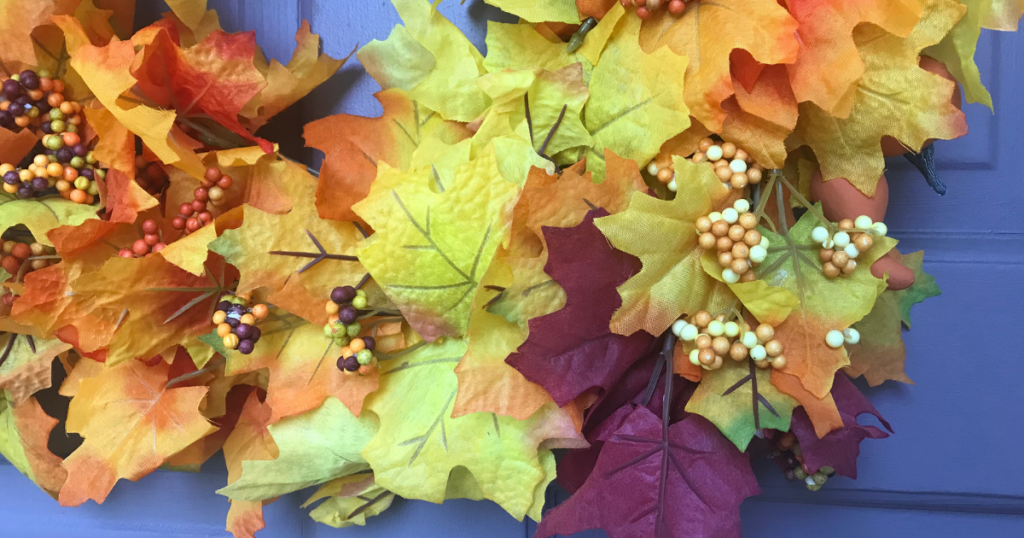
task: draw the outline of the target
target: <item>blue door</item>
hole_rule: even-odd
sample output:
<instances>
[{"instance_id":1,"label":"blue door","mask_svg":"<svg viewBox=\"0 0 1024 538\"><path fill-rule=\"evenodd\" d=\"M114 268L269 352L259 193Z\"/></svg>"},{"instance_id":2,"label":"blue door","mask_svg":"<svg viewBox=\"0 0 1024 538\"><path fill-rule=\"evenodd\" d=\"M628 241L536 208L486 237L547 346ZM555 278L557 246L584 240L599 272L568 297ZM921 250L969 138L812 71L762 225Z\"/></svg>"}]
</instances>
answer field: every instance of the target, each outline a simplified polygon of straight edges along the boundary
<instances>
[{"instance_id":1,"label":"blue door","mask_svg":"<svg viewBox=\"0 0 1024 538\"><path fill-rule=\"evenodd\" d=\"M891 188L890 229L904 252L927 251L925 270L934 275L944 294L914 309L915 329L907 334L907 373L918 385L887 384L873 389L860 385L897 432L889 440L863 442L857 481L836 477L817 493L786 482L772 462L764 461L757 469L764 493L742 507L744 537L1024 537L1024 342L1020 323L1024 316L1024 170L1018 161L1024 154L1024 35L989 32L982 35L976 58L1000 115L994 116L981 105L966 105L971 134L959 140L937 143L939 168L950 194L939 198L901 158L892 160L888 174ZM227 482L223 462L211 463L199 475L159 471L136 483L120 482L105 504L64 509L0 459L0 537L223 537L228 500L214 493ZM375 38L384 39L399 20L388 0L210 0L227 31L255 30L266 56L288 61L299 23L306 18L324 39L324 51L337 58ZM490 502L453 501L440 506L418 501L400 501L364 528L337 530L313 522L299 506L306 496L294 493L266 507L264 538L305 536L480 537L530 537L535 524L517 522ZM338 75L261 133L281 144L283 153L315 163L317 158L300 144L303 123L339 112L376 116L382 111L371 95L379 88L353 57ZM487 19L515 20L476 0L447 0L439 9L482 48ZM139 1L138 24L156 20L162 2ZM601 537L601 531L577 536Z\"/></svg>"}]
</instances>

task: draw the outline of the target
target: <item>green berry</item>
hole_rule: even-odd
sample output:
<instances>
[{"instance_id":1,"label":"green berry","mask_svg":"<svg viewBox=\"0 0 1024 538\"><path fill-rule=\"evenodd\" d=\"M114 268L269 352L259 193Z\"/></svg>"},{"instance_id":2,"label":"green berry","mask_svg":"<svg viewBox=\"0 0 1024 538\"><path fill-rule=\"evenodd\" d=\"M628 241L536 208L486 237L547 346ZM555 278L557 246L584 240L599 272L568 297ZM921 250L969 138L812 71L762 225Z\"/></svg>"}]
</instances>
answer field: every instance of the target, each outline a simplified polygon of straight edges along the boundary
<instances>
[{"instance_id":1,"label":"green berry","mask_svg":"<svg viewBox=\"0 0 1024 538\"><path fill-rule=\"evenodd\" d=\"M89 179L83 176L80 176L74 180L74 185L77 189L86 190L90 186L91 182Z\"/></svg>"},{"instance_id":2,"label":"green berry","mask_svg":"<svg viewBox=\"0 0 1024 538\"><path fill-rule=\"evenodd\" d=\"M334 330L331 324L327 323L329 324L325 324L323 328L323 332L324 336L330 338L334 338L335 334Z\"/></svg>"},{"instance_id":3,"label":"green berry","mask_svg":"<svg viewBox=\"0 0 1024 538\"><path fill-rule=\"evenodd\" d=\"M36 118L38 117L40 113L38 108L36 107L31 107L26 114L29 118Z\"/></svg>"},{"instance_id":4,"label":"green berry","mask_svg":"<svg viewBox=\"0 0 1024 538\"><path fill-rule=\"evenodd\" d=\"M69 161L71 166L77 169L81 169L86 165L85 161L82 157L76 156Z\"/></svg>"},{"instance_id":5,"label":"green berry","mask_svg":"<svg viewBox=\"0 0 1024 538\"><path fill-rule=\"evenodd\" d=\"M38 77L43 78L52 78L52 74L49 70L45 69L42 69L37 72Z\"/></svg>"},{"instance_id":6,"label":"green berry","mask_svg":"<svg viewBox=\"0 0 1024 538\"><path fill-rule=\"evenodd\" d=\"M55 120L51 122L51 130L55 133L60 133L65 131L67 124L62 120Z\"/></svg>"},{"instance_id":7,"label":"green berry","mask_svg":"<svg viewBox=\"0 0 1024 538\"><path fill-rule=\"evenodd\" d=\"M367 300L365 296L357 296L352 300L352 306L358 309L362 309L366 308L367 304Z\"/></svg>"},{"instance_id":8,"label":"green berry","mask_svg":"<svg viewBox=\"0 0 1024 538\"><path fill-rule=\"evenodd\" d=\"M51 120L64 120L65 116L63 112L58 108L52 108L49 112L49 116Z\"/></svg>"},{"instance_id":9,"label":"green berry","mask_svg":"<svg viewBox=\"0 0 1024 538\"><path fill-rule=\"evenodd\" d=\"M10 76L11 80L20 81L20 74L14 74Z\"/></svg>"},{"instance_id":10,"label":"green berry","mask_svg":"<svg viewBox=\"0 0 1024 538\"><path fill-rule=\"evenodd\" d=\"M66 128L66 132L75 133L79 132L78 131L78 126L77 126L73 124L69 124Z\"/></svg>"},{"instance_id":11,"label":"green berry","mask_svg":"<svg viewBox=\"0 0 1024 538\"><path fill-rule=\"evenodd\" d=\"M365 349L359 351L356 355L357 360L360 365L366 365L370 364L373 358L372 351Z\"/></svg>"},{"instance_id":12,"label":"green berry","mask_svg":"<svg viewBox=\"0 0 1024 538\"><path fill-rule=\"evenodd\" d=\"M48 156L47 156L49 161L52 162L57 162L57 158L56 155L50 155Z\"/></svg>"},{"instance_id":13,"label":"green berry","mask_svg":"<svg viewBox=\"0 0 1024 538\"><path fill-rule=\"evenodd\" d=\"M105 179L106 174L106 170L104 169L96 169L95 171L95 175L98 179L102 180Z\"/></svg>"},{"instance_id":14,"label":"green berry","mask_svg":"<svg viewBox=\"0 0 1024 538\"><path fill-rule=\"evenodd\" d=\"M827 476L819 471L811 475L812 480L819 486L824 485L827 481Z\"/></svg>"},{"instance_id":15,"label":"green berry","mask_svg":"<svg viewBox=\"0 0 1024 538\"><path fill-rule=\"evenodd\" d=\"M367 296L366 292L363 290L361 289L356 291L356 296L358 297L362 297L366 298Z\"/></svg>"},{"instance_id":16,"label":"green berry","mask_svg":"<svg viewBox=\"0 0 1024 538\"><path fill-rule=\"evenodd\" d=\"M808 490L813 492L818 491L822 488L822 485L816 484L810 484L806 486Z\"/></svg>"},{"instance_id":17,"label":"green berry","mask_svg":"<svg viewBox=\"0 0 1024 538\"><path fill-rule=\"evenodd\" d=\"M808 475L802 468L803 467L796 467L794 470L794 475L797 479L802 481L806 479Z\"/></svg>"},{"instance_id":18,"label":"green berry","mask_svg":"<svg viewBox=\"0 0 1024 538\"><path fill-rule=\"evenodd\" d=\"M341 347L347 346L351 340L346 334L340 333L334 336L335 344Z\"/></svg>"},{"instance_id":19,"label":"green berry","mask_svg":"<svg viewBox=\"0 0 1024 538\"><path fill-rule=\"evenodd\" d=\"M94 182L90 182L90 183L87 189L87 193L93 195L98 195L98 185Z\"/></svg>"},{"instance_id":20,"label":"green berry","mask_svg":"<svg viewBox=\"0 0 1024 538\"><path fill-rule=\"evenodd\" d=\"M47 135L44 139L44 146L52 150L56 150L61 149L64 145L62 137L55 135Z\"/></svg>"},{"instance_id":21,"label":"green berry","mask_svg":"<svg viewBox=\"0 0 1024 538\"><path fill-rule=\"evenodd\" d=\"M822 466L819 470L820 472L825 474L826 476L831 474L835 472L834 468L833 468L829 466Z\"/></svg>"},{"instance_id":22,"label":"green berry","mask_svg":"<svg viewBox=\"0 0 1024 538\"><path fill-rule=\"evenodd\" d=\"M90 164L95 164L98 162L97 161L94 155L93 151L89 151L86 156L86 161Z\"/></svg>"},{"instance_id":23,"label":"green berry","mask_svg":"<svg viewBox=\"0 0 1024 538\"><path fill-rule=\"evenodd\" d=\"M357 322L352 324L351 324L346 327L347 333L350 337L355 337L359 335L362 329L361 325Z\"/></svg>"}]
</instances>

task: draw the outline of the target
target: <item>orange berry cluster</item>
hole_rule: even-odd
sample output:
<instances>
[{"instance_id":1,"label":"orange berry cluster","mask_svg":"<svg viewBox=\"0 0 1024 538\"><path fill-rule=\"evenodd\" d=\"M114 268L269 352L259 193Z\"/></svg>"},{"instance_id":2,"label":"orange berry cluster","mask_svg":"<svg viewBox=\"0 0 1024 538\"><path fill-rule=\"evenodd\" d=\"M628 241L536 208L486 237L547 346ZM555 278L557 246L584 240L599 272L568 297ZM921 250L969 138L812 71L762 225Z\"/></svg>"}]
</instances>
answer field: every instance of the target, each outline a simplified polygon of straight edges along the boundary
<instances>
[{"instance_id":1,"label":"orange berry cluster","mask_svg":"<svg viewBox=\"0 0 1024 538\"><path fill-rule=\"evenodd\" d=\"M184 230L186 234L192 233L213 221L212 213L207 209L207 204L217 207L223 204L227 189L231 188L233 181L231 177L222 173L218 167L209 167L205 172L204 181L201 187L194 190L194 200L190 203L183 203L179 209L179 215L172 220L172 228L179 230Z\"/></svg>"},{"instance_id":2,"label":"orange berry cluster","mask_svg":"<svg viewBox=\"0 0 1024 538\"><path fill-rule=\"evenodd\" d=\"M0 267L11 275L10 279L14 279L19 273L25 273L41 269L60 261L55 259L44 259L39 257L56 254L53 247L48 247L36 242L28 243L0 239ZM12 306L14 299L14 295L4 288L0 288L0 299L5 306Z\"/></svg>"},{"instance_id":3,"label":"orange berry cluster","mask_svg":"<svg viewBox=\"0 0 1024 538\"><path fill-rule=\"evenodd\" d=\"M156 196L165 190L169 183L169 178L161 165L157 162L148 162L143 155L138 155L135 160L136 174L135 180L145 191L151 195Z\"/></svg>"},{"instance_id":4,"label":"orange berry cluster","mask_svg":"<svg viewBox=\"0 0 1024 538\"><path fill-rule=\"evenodd\" d=\"M780 369L786 367L782 343L774 337L774 328L768 324L760 324L753 332L745 322L727 321L724 313L713 318L708 311L699 311L692 317L692 323L685 320L678 320L673 323L671 330L682 341L694 343L695 348L690 351L689 359L692 364L700 366L707 370L715 370L722 367L726 355L736 361L741 361L749 357L762 369L770 367Z\"/></svg>"},{"instance_id":5,"label":"orange berry cluster","mask_svg":"<svg viewBox=\"0 0 1024 538\"><path fill-rule=\"evenodd\" d=\"M365 375L369 374L378 367L378 359L372 354L376 343L374 338L370 336L352 338L348 345L342 348L340 356L336 362L338 369L347 375Z\"/></svg>"},{"instance_id":6,"label":"orange berry cluster","mask_svg":"<svg viewBox=\"0 0 1024 538\"><path fill-rule=\"evenodd\" d=\"M698 145L698 151L691 156L691 160L696 163L709 162L714 168L717 176L727 188L741 189L753 184L761 183L764 173L764 168L757 164L749 153L731 142L717 142L709 138L703 138Z\"/></svg>"},{"instance_id":7,"label":"orange berry cluster","mask_svg":"<svg viewBox=\"0 0 1024 538\"><path fill-rule=\"evenodd\" d=\"M699 235L698 245L705 250L717 249L718 253L718 263L723 268L721 278L728 283L749 282L758 278L752 269L764 261L767 255L768 241L757 229L758 219L754 213L749 212L750 204L745 198L736 201L733 207L698 218L696 222L696 231Z\"/></svg>"},{"instance_id":8,"label":"orange berry cluster","mask_svg":"<svg viewBox=\"0 0 1024 538\"><path fill-rule=\"evenodd\" d=\"M36 155L26 169L20 169L9 163L0 163L0 175L3 179L3 188L5 192L16 195L22 199L43 196L48 189L54 186L61 196L80 204L92 204L99 192L95 180L105 178L105 170L99 168L93 154L81 140L77 133L66 132L61 134L48 134L43 136L44 152Z\"/></svg>"},{"instance_id":9,"label":"orange berry cluster","mask_svg":"<svg viewBox=\"0 0 1024 538\"><path fill-rule=\"evenodd\" d=\"M669 13L675 16L681 16L686 8L686 3L693 0L620 0L620 3L625 7L635 6L637 15L640 19L645 20L649 18L654 12L666 6Z\"/></svg>"},{"instance_id":10,"label":"orange berry cluster","mask_svg":"<svg viewBox=\"0 0 1024 538\"><path fill-rule=\"evenodd\" d=\"M29 128L47 134L66 132L77 132L83 121L82 106L78 103L66 100L64 95L65 85L63 81L53 78L47 70L26 70L3 81L0 96L0 126L8 129Z\"/></svg>"},{"instance_id":11,"label":"orange berry cluster","mask_svg":"<svg viewBox=\"0 0 1024 538\"><path fill-rule=\"evenodd\" d=\"M261 331L256 325L257 321L266 318L269 313L269 308L264 304L257 304L249 308L247 299L233 295L224 295L218 305L212 319L213 323L217 325L217 334L222 338L222 342L225 348L233 350L237 349L241 354L251 354L261 335Z\"/></svg>"},{"instance_id":12,"label":"orange berry cluster","mask_svg":"<svg viewBox=\"0 0 1024 538\"><path fill-rule=\"evenodd\" d=\"M875 236L883 236L888 232L883 222L874 222L868 217L862 215L855 220L851 219L842 219L837 225L837 229L834 234L827 227L821 226L813 228L811 236L812 240L822 245L819 251L819 259L822 264L822 271L825 276L830 279L842 276L849 276L856 270L858 263L856 259L863 253L868 251L874 246Z\"/></svg>"},{"instance_id":13,"label":"orange berry cluster","mask_svg":"<svg viewBox=\"0 0 1024 538\"><path fill-rule=\"evenodd\" d=\"M132 247L119 250L118 255L124 258L140 258L163 250L167 245L162 241L158 224L153 219L148 219L142 223L142 229L144 234L143 238L137 240L133 243Z\"/></svg>"},{"instance_id":14,"label":"orange berry cluster","mask_svg":"<svg viewBox=\"0 0 1024 538\"><path fill-rule=\"evenodd\" d=\"M805 464L801 449L795 435L790 432L778 432L774 439L773 456L780 459L781 464L786 468L785 475L788 480L793 481L799 480L804 482L808 490L817 491L821 489L830 477L835 476L835 471L832 467L824 466L814 472Z\"/></svg>"}]
</instances>

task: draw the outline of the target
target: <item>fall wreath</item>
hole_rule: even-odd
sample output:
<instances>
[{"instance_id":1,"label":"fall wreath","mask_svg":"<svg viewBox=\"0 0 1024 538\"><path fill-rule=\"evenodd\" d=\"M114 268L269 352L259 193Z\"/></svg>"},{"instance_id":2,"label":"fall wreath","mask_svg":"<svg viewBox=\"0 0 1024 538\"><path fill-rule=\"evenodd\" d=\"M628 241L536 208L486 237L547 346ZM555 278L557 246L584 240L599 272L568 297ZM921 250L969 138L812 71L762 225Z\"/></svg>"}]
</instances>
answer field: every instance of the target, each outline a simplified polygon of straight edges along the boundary
<instances>
[{"instance_id":1,"label":"fall wreath","mask_svg":"<svg viewBox=\"0 0 1024 538\"><path fill-rule=\"evenodd\" d=\"M303 23L289 64L265 60L252 33L226 34L203 0L175 1L161 20L132 33L134 2L117 0L14 0L0 15L0 177L0 294L0 453L65 507L104 501L119 479L137 480L159 468L196 469L220 451L227 464L228 531L246 537L263 528L262 506L280 496L314 486L312 518L332 526L364 525L399 496L438 503L450 498L490 499L515 517L539 520L538 537L601 528L616 537L739 535L739 504L759 491L751 465L772 457L796 487L818 490L835 474L855 478L860 441L888 437L889 425L850 380L906 381L902 335L913 305L940 292L916 253L900 254L885 224L888 194L884 157L906 157L940 195L931 142L967 133L960 97L992 106L972 58L981 28L1015 30L1024 2L985 0L486 0L523 19L517 24L490 23L485 56L427 0L391 0L405 24L359 49L356 57L380 85L381 118L335 115L305 125L305 142L326 155L319 171L289 159L255 132L331 76L346 62L320 53L319 38ZM38 403L44 389L71 400L66 420L50 417ZM57 456L47 445L56 427L82 437L73 451ZM572 495L542 516L547 486L555 480ZM875 415L881 427L857 424L863 414Z\"/></svg>"}]
</instances>

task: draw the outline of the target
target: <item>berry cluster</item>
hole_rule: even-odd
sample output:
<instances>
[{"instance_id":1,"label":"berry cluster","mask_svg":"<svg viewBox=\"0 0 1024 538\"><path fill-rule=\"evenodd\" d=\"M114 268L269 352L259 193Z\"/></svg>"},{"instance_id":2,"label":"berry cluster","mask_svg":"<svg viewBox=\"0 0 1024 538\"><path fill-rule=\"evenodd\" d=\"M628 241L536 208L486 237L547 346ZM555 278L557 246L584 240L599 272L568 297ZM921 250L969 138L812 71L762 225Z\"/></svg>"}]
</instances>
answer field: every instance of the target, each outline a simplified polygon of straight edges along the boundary
<instances>
[{"instance_id":1,"label":"berry cluster","mask_svg":"<svg viewBox=\"0 0 1024 538\"><path fill-rule=\"evenodd\" d=\"M733 207L698 218L696 224L699 246L705 250L718 249L718 262L722 268L721 278L728 283L749 282L757 279L753 269L766 259L769 241L757 231L758 219L756 215L750 212L750 203L744 198L735 202Z\"/></svg>"},{"instance_id":2,"label":"berry cluster","mask_svg":"<svg viewBox=\"0 0 1024 538\"><path fill-rule=\"evenodd\" d=\"M35 127L44 134L69 132L76 133L83 120L81 104L71 101L66 101L63 93L65 89L64 82L59 79L53 79L48 71L25 70L3 81L0 99L0 126L9 129Z\"/></svg>"},{"instance_id":3,"label":"berry cluster","mask_svg":"<svg viewBox=\"0 0 1024 538\"><path fill-rule=\"evenodd\" d=\"M367 297L364 291L358 290L351 286L341 286L333 289L328 300L325 305L325 310L329 317L328 322L324 327L324 335L333 339L341 346L347 345L351 339L359 335L362 330L361 324L358 323L358 310L366 308L367 304Z\"/></svg>"},{"instance_id":4,"label":"berry cluster","mask_svg":"<svg viewBox=\"0 0 1024 538\"><path fill-rule=\"evenodd\" d=\"M370 336L365 337L360 337L352 338L348 345L341 349L341 354L337 361L337 368L347 375L359 374L360 375L367 375L379 364L373 353L376 343L374 338Z\"/></svg>"},{"instance_id":5,"label":"berry cluster","mask_svg":"<svg viewBox=\"0 0 1024 538\"><path fill-rule=\"evenodd\" d=\"M840 276L847 276L853 273L857 266L856 258L862 253L871 249L874 244L874 235L885 236L887 232L887 226L881 222L874 223L870 217L863 215L854 220L844 219L837 224L837 229L834 234L827 227L821 226L813 228L811 236L813 241L822 245L819 254L819 258L822 263L822 271L825 276L831 279Z\"/></svg>"},{"instance_id":6,"label":"berry cluster","mask_svg":"<svg viewBox=\"0 0 1024 538\"><path fill-rule=\"evenodd\" d=\"M5 192L14 194L23 199L41 196L51 187L55 187L62 197L81 204L92 204L99 192L95 180L105 178L105 170L97 167L97 162L91 152L76 133L65 132L61 134L48 134L43 136L44 151L34 157L26 169L17 169L13 164L7 163L0 164L0 174L3 178Z\"/></svg>"},{"instance_id":7,"label":"berry cluster","mask_svg":"<svg viewBox=\"0 0 1024 538\"><path fill-rule=\"evenodd\" d=\"M772 454L783 467L786 478L791 481L799 480L805 482L808 490L813 491L819 491L831 476L835 475L834 468L827 466L823 466L817 471L812 473L803 460L802 452L795 435L790 432L780 432L775 436Z\"/></svg>"},{"instance_id":8,"label":"berry cluster","mask_svg":"<svg viewBox=\"0 0 1024 538\"><path fill-rule=\"evenodd\" d=\"M246 299L233 295L224 295L218 304L212 320L217 326L217 334L221 337L224 347L228 349L236 349L243 354L250 354L261 336L261 330L255 325L258 320L266 318L269 313L269 308L264 304L257 304L249 308Z\"/></svg>"},{"instance_id":9,"label":"berry cluster","mask_svg":"<svg viewBox=\"0 0 1024 538\"><path fill-rule=\"evenodd\" d=\"M118 255L124 258L140 258L162 250L167 246L162 240L160 236L160 231L156 221L149 219L142 222L142 229L144 234L143 238L136 240L130 249L127 248L119 250Z\"/></svg>"},{"instance_id":10,"label":"berry cluster","mask_svg":"<svg viewBox=\"0 0 1024 538\"><path fill-rule=\"evenodd\" d=\"M755 162L748 152L730 142L718 143L710 138L703 138L698 145L698 150L690 157L691 161L698 164L707 162L713 166L717 176L728 189L742 189L752 184L760 183L764 175L764 168ZM659 167L656 162L651 162L647 168L648 173L654 176L672 192L677 192L675 177L674 164L670 163L665 167Z\"/></svg>"},{"instance_id":11,"label":"berry cluster","mask_svg":"<svg viewBox=\"0 0 1024 538\"><path fill-rule=\"evenodd\" d=\"M20 273L25 273L45 268L59 260L47 258L55 254L53 247L48 247L36 242L28 243L0 239L0 267L11 275L12 280ZM14 299L13 293L4 288L0 288L0 300L6 306L12 306Z\"/></svg>"},{"instance_id":12,"label":"berry cluster","mask_svg":"<svg viewBox=\"0 0 1024 538\"><path fill-rule=\"evenodd\" d=\"M654 12L666 6L670 14L677 16L682 15L686 8L686 3L694 0L620 0L620 3L625 7L635 6L637 15L640 19L645 20L649 18Z\"/></svg>"},{"instance_id":13,"label":"berry cluster","mask_svg":"<svg viewBox=\"0 0 1024 538\"><path fill-rule=\"evenodd\" d=\"M179 209L179 215L172 220L172 227L177 230L184 230L186 234L194 232L213 221L212 213L207 209L207 204L217 208L224 203L225 191L231 187L233 182L231 177L222 173L218 167L209 167L205 172L204 181L201 187L194 190L194 200L190 203L183 203Z\"/></svg>"},{"instance_id":14,"label":"berry cluster","mask_svg":"<svg viewBox=\"0 0 1024 538\"><path fill-rule=\"evenodd\" d=\"M853 328L847 328L842 331L832 330L827 333L825 339L827 345L833 349L837 349L841 347L845 344L853 345L859 343L860 339L860 334L858 330Z\"/></svg>"},{"instance_id":15,"label":"berry cluster","mask_svg":"<svg viewBox=\"0 0 1024 538\"><path fill-rule=\"evenodd\" d=\"M725 315L721 314L713 318L708 311L699 311L693 317L693 324L681 319L673 323L671 330L681 341L694 342L696 347L689 353L689 359L692 364L701 366L707 370L715 370L722 367L725 354L736 361L744 360L749 356L759 368L773 367L777 369L785 368L786 363L782 343L774 338L774 329L771 325L762 323L753 332L745 322L727 321Z\"/></svg>"},{"instance_id":16,"label":"berry cluster","mask_svg":"<svg viewBox=\"0 0 1024 538\"><path fill-rule=\"evenodd\" d=\"M169 179L167 174L159 163L147 161L144 156L140 155L135 158L136 177L135 178L139 186L152 196L157 196L166 189L169 183Z\"/></svg>"}]
</instances>

